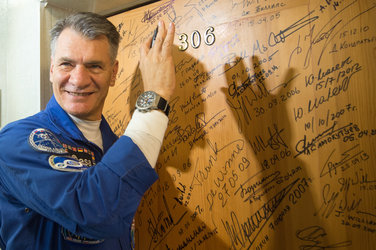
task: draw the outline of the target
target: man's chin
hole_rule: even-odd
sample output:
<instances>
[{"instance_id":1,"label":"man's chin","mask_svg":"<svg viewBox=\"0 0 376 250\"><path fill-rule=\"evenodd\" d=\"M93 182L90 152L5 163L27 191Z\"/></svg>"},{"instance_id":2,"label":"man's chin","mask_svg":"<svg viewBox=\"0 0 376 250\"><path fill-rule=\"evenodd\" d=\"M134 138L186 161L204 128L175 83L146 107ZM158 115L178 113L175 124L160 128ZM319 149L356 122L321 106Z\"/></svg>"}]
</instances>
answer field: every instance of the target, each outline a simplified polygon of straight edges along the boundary
<instances>
[{"instance_id":1,"label":"man's chin","mask_svg":"<svg viewBox=\"0 0 376 250\"><path fill-rule=\"evenodd\" d=\"M87 117L90 117L90 113L86 110L88 109L79 108L81 109L76 108L72 109L74 108L68 108L64 110L67 112L67 113L80 119L87 120Z\"/></svg>"},{"instance_id":2,"label":"man's chin","mask_svg":"<svg viewBox=\"0 0 376 250\"><path fill-rule=\"evenodd\" d=\"M69 114L81 119L86 120L100 120L101 118L101 112L100 107L97 107L95 103L91 102L84 102L80 103L74 102L66 102L65 105L62 105L63 109Z\"/></svg>"}]
</instances>

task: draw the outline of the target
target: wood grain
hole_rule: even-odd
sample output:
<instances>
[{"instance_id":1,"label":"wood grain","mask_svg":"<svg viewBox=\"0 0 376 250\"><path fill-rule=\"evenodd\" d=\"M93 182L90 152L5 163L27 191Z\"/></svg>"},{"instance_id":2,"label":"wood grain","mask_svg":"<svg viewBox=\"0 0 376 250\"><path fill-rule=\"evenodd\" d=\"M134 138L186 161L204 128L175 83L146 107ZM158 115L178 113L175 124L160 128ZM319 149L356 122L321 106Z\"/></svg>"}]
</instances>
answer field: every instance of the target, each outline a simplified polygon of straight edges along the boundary
<instances>
[{"instance_id":1,"label":"wood grain","mask_svg":"<svg viewBox=\"0 0 376 250\"><path fill-rule=\"evenodd\" d=\"M158 20L173 21L176 26L174 56L177 80L177 91L170 104L172 109L157 167L160 178L147 192L139 207L136 218L136 249L376 249L376 173L374 165L376 144L375 94L376 50L376 2L371 0L327 1L210 0L176 1L162 1L108 18L118 27L122 38L118 60L121 66L115 87L111 88L105 108L105 114L116 134L122 134L130 118L136 98L143 90L138 64L140 43L151 36ZM180 34L187 34L190 44L186 51L178 51ZM209 26L214 28L215 43L211 45L205 45L205 33ZM201 37L200 47L194 49L190 40L196 30L193 44L198 45L198 32Z\"/></svg>"}]
</instances>

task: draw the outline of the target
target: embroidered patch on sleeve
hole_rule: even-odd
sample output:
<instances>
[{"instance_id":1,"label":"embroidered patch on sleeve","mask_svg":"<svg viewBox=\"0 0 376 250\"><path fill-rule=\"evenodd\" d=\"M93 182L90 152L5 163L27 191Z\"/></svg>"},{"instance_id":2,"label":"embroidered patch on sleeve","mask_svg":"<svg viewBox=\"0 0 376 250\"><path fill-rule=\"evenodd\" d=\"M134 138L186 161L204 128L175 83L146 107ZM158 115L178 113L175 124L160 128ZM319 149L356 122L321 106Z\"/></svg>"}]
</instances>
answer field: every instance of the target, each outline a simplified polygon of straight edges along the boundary
<instances>
[{"instance_id":1,"label":"embroidered patch on sleeve","mask_svg":"<svg viewBox=\"0 0 376 250\"><path fill-rule=\"evenodd\" d=\"M51 155L49 158L49 164L52 168L60 171L77 172L82 172L87 169L90 167L83 164L79 161L75 159L70 157L64 156Z\"/></svg>"},{"instance_id":2,"label":"embroidered patch on sleeve","mask_svg":"<svg viewBox=\"0 0 376 250\"><path fill-rule=\"evenodd\" d=\"M94 152L86 148L82 147L76 147L62 143L63 146L71 157L76 159L77 160L78 160L85 165L89 167L96 165L95 156Z\"/></svg>"},{"instance_id":3,"label":"embroidered patch on sleeve","mask_svg":"<svg viewBox=\"0 0 376 250\"><path fill-rule=\"evenodd\" d=\"M67 151L63 146L55 135L50 131L46 129L42 128L39 128L32 131L29 137L29 143L33 149L37 150L37 151L50 153L59 154L67 154Z\"/></svg>"}]
</instances>

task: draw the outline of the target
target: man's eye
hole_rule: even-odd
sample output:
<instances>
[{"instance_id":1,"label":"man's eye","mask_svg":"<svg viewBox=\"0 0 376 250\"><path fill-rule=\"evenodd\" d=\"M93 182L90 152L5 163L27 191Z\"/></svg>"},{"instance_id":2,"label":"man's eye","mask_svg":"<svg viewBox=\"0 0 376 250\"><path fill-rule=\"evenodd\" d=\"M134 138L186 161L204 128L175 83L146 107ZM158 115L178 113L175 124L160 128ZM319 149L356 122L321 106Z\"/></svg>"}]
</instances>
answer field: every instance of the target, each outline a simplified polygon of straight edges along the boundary
<instances>
[{"instance_id":1,"label":"man's eye","mask_svg":"<svg viewBox=\"0 0 376 250\"><path fill-rule=\"evenodd\" d=\"M99 65L94 65L96 64L88 66L93 69L101 69L103 68Z\"/></svg>"},{"instance_id":2,"label":"man's eye","mask_svg":"<svg viewBox=\"0 0 376 250\"><path fill-rule=\"evenodd\" d=\"M59 65L61 66L66 67L72 67L72 64L68 62L63 62Z\"/></svg>"},{"instance_id":3,"label":"man's eye","mask_svg":"<svg viewBox=\"0 0 376 250\"><path fill-rule=\"evenodd\" d=\"M103 69L102 65L98 64L91 64L87 66L88 70L90 70L90 72L95 73L100 73L104 70Z\"/></svg>"}]
</instances>

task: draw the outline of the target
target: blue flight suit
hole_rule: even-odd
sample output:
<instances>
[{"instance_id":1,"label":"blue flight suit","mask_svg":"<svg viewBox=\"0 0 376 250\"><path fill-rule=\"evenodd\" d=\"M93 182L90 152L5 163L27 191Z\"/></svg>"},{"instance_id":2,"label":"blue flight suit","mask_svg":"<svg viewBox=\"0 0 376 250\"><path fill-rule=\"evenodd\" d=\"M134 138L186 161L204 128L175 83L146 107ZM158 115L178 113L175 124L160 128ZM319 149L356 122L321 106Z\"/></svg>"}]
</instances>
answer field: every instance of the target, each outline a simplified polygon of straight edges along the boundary
<instances>
[{"instance_id":1,"label":"blue flight suit","mask_svg":"<svg viewBox=\"0 0 376 250\"><path fill-rule=\"evenodd\" d=\"M53 250L66 249L131 249L130 229L133 218L143 194L158 178L157 174L138 147L129 137L123 136L119 138L113 133L103 117L100 127L102 133L104 152L97 146L86 139L65 111L59 106L53 96L44 110L28 118L11 123L4 127L0 133L0 246L2 250L49 249ZM42 139L38 143L37 138Z\"/></svg>"}]
</instances>

